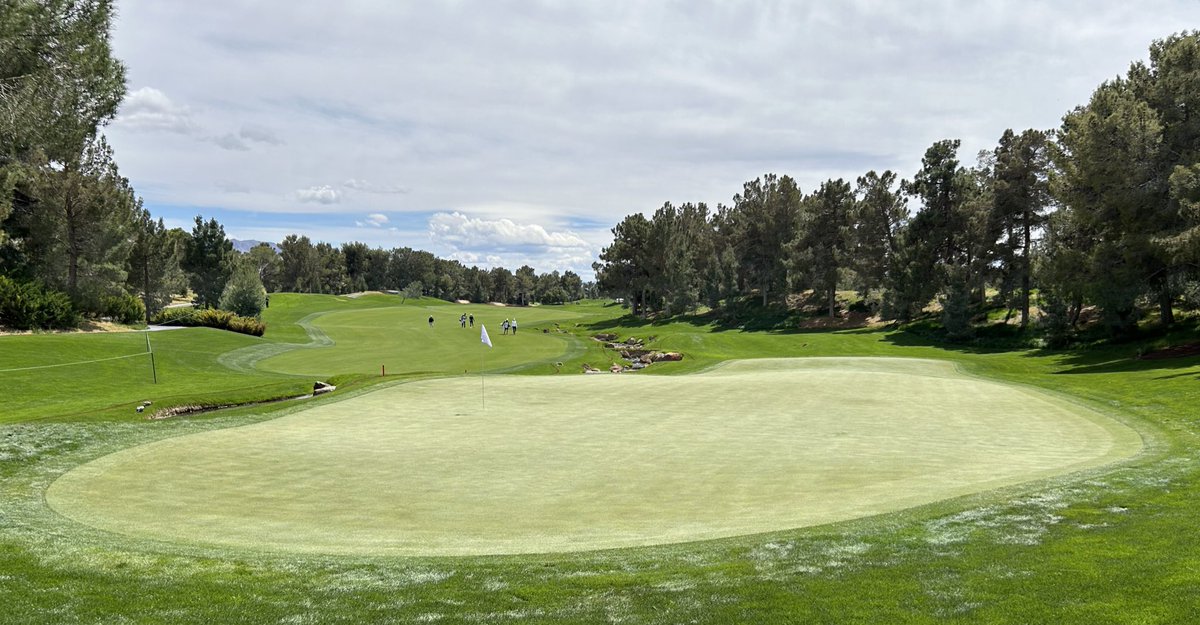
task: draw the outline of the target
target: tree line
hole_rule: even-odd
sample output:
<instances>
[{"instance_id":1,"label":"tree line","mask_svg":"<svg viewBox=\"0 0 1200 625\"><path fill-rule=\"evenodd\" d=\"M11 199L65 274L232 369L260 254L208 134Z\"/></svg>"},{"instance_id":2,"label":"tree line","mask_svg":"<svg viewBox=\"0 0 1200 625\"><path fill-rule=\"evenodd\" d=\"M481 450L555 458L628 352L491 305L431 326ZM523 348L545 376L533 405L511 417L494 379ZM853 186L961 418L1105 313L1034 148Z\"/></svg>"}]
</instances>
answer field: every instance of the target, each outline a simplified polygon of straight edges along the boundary
<instances>
[{"instance_id":1,"label":"tree line","mask_svg":"<svg viewBox=\"0 0 1200 625\"><path fill-rule=\"evenodd\" d=\"M678 314L705 306L718 309L753 294L764 306L782 303L790 293L808 292L830 317L837 313L837 289L854 289L884 319L908 320L938 301L947 335L958 338L970 336L972 308L1000 304L1025 327L1031 322L1031 297L1036 292L1043 326L1059 339L1077 325L1084 309L1096 310L1101 323L1117 336L1134 331L1144 311L1157 310L1161 324L1172 324L1176 307L1200 308L1200 33L1184 32L1151 43L1149 62L1134 62L1126 74L1099 85L1088 102L1068 112L1057 130L1006 130L993 148L965 166L960 160L958 139L937 141L926 150L919 170L906 180L891 171L869 171L852 181L831 178L805 194L791 176L768 174L746 183L731 203L711 209L703 203L665 204L652 215L630 214L612 229L614 239L594 266L601 290L628 298L637 314Z\"/></svg>"},{"instance_id":2,"label":"tree line","mask_svg":"<svg viewBox=\"0 0 1200 625\"><path fill-rule=\"evenodd\" d=\"M391 249L373 248L361 242L351 242L336 246L323 242L313 243L307 236L292 234L276 245L260 243L243 254L231 251L232 243L223 246L236 260L233 264L270 291L335 294L365 291L396 291L407 297L428 296L448 300L465 300L478 303L497 302L520 305L536 303L559 304L596 296L595 285L584 281L574 271L538 273L532 266L524 265L514 271L501 267L487 269L437 257L431 252L404 247ZM198 216L191 237L205 236L219 242L223 234L215 221L205 222ZM217 269L229 262L207 259L191 266L191 271L198 272L204 267ZM234 273L224 276L214 272L212 281L216 284L236 278ZM199 284L193 286L198 299L205 299ZM212 287L206 297L216 296L218 290Z\"/></svg>"},{"instance_id":3,"label":"tree line","mask_svg":"<svg viewBox=\"0 0 1200 625\"><path fill-rule=\"evenodd\" d=\"M352 242L337 247L292 234L274 248L266 244L244 254L236 252L218 221L197 216L192 230L170 229L150 214L128 180L121 175L101 128L113 119L126 92L125 67L111 54L110 35L115 9L112 0L4 0L0 2L0 325L23 328L73 326L83 317L105 317L127 322L148 321L173 298L191 288L198 306L222 308L245 315L256 315L266 303L266 291L342 293L360 290L397 290L409 295L526 304L534 302L559 303L596 295L593 287L571 271L538 274L532 267L479 269L406 247L387 251Z\"/></svg>"}]
</instances>

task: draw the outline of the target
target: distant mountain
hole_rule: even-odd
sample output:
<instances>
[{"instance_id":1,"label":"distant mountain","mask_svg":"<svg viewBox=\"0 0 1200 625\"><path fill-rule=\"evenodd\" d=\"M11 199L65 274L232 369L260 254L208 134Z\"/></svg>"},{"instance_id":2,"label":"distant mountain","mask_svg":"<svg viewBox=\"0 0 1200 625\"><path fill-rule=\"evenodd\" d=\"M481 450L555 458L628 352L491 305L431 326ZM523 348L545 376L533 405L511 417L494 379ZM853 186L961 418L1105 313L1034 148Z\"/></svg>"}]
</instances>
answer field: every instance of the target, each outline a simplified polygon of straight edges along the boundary
<instances>
[{"instance_id":1,"label":"distant mountain","mask_svg":"<svg viewBox=\"0 0 1200 625\"><path fill-rule=\"evenodd\" d=\"M262 241L254 240L247 240L229 239L233 245L234 249L240 252L247 252L254 247L263 243ZM268 243L277 253L279 250L279 246L275 243Z\"/></svg>"}]
</instances>

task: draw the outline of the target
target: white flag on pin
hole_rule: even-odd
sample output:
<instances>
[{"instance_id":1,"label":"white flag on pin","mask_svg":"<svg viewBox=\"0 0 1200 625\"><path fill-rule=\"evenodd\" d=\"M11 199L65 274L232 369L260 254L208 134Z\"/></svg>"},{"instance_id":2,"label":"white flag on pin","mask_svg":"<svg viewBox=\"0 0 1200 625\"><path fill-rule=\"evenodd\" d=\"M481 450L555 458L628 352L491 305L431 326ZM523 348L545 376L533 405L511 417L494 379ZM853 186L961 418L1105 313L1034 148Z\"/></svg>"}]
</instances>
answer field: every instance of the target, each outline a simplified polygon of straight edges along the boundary
<instances>
[{"instance_id":1,"label":"white flag on pin","mask_svg":"<svg viewBox=\"0 0 1200 625\"><path fill-rule=\"evenodd\" d=\"M481 324L481 342L489 347L493 346L489 336L486 330L486 327Z\"/></svg>"}]
</instances>

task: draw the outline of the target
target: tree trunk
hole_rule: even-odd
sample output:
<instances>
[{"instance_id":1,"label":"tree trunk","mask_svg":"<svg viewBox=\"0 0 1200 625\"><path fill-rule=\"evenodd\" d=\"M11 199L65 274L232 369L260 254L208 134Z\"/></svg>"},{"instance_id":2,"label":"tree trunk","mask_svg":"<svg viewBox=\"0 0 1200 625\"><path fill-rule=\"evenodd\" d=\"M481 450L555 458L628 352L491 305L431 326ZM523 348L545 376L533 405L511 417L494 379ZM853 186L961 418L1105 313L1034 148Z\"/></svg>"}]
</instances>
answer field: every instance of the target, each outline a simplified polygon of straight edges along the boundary
<instances>
[{"instance_id":1,"label":"tree trunk","mask_svg":"<svg viewBox=\"0 0 1200 625\"><path fill-rule=\"evenodd\" d=\"M1021 268L1021 321L1020 326L1022 330L1027 328L1029 317L1031 282L1030 260L1031 240L1031 218L1030 211L1026 210L1024 214L1024 235Z\"/></svg>"},{"instance_id":2,"label":"tree trunk","mask_svg":"<svg viewBox=\"0 0 1200 625\"><path fill-rule=\"evenodd\" d=\"M150 289L149 266L149 258L143 258L142 268L143 270L143 297L145 321L148 327L151 323L150 300Z\"/></svg>"},{"instance_id":3,"label":"tree trunk","mask_svg":"<svg viewBox=\"0 0 1200 625\"><path fill-rule=\"evenodd\" d=\"M836 286L830 286L828 294L828 315L831 320L835 317L836 290Z\"/></svg>"},{"instance_id":4,"label":"tree trunk","mask_svg":"<svg viewBox=\"0 0 1200 625\"><path fill-rule=\"evenodd\" d=\"M66 198L67 207L65 212L67 231L68 276L67 287L72 296L78 296L78 271L80 251L79 250L77 225L70 198Z\"/></svg>"},{"instance_id":5,"label":"tree trunk","mask_svg":"<svg viewBox=\"0 0 1200 625\"><path fill-rule=\"evenodd\" d=\"M1174 324L1173 307L1172 309L1173 298L1169 290L1164 287L1159 293L1160 321L1162 325L1167 326Z\"/></svg>"}]
</instances>

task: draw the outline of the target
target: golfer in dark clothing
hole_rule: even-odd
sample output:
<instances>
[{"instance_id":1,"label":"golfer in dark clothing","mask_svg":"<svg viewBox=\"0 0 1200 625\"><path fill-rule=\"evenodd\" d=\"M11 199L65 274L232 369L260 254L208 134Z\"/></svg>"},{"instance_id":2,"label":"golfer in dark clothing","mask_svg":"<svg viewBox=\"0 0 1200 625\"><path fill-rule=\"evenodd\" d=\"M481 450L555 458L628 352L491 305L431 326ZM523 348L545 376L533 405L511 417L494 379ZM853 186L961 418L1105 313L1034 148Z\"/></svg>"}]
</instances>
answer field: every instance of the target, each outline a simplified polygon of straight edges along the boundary
<instances>
[{"instance_id":1,"label":"golfer in dark clothing","mask_svg":"<svg viewBox=\"0 0 1200 625\"><path fill-rule=\"evenodd\" d=\"M468 319L471 327L473 328L473 324L474 320L473 314L471 315L469 315Z\"/></svg>"},{"instance_id":2,"label":"golfer in dark clothing","mask_svg":"<svg viewBox=\"0 0 1200 625\"><path fill-rule=\"evenodd\" d=\"M432 329L434 322L434 318L431 314L431 316L429 316L428 321L429 327L431 327Z\"/></svg>"}]
</instances>

